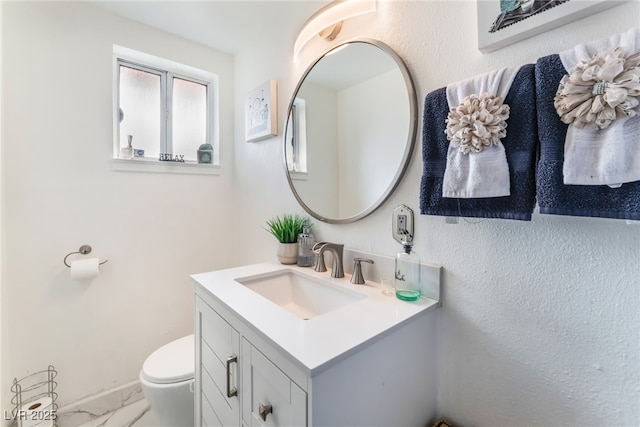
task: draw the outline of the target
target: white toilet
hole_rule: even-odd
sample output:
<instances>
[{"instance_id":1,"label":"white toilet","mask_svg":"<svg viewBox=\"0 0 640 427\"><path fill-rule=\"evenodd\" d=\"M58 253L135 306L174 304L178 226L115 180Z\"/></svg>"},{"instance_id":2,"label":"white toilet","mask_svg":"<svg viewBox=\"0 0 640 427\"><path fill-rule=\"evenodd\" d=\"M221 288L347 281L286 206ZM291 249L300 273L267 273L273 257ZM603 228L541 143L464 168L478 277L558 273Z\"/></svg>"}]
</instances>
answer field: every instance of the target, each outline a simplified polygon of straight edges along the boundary
<instances>
[{"instance_id":1,"label":"white toilet","mask_svg":"<svg viewBox=\"0 0 640 427\"><path fill-rule=\"evenodd\" d=\"M155 351L145 360L139 377L143 392L151 407L151 411L159 427L194 427L194 396L193 392L194 380L195 348L194 334L170 342Z\"/></svg>"}]
</instances>

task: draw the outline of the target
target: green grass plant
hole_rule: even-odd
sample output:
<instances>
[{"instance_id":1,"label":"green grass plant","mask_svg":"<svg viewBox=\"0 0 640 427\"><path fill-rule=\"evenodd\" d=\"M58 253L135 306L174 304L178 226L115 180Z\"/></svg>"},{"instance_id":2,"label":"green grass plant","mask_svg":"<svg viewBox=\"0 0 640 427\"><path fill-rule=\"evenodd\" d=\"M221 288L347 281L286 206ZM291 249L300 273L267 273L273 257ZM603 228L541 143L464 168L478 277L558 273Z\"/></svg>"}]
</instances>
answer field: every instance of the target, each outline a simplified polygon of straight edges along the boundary
<instances>
[{"instance_id":1,"label":"green grass plant","mask_svg":"<svg viewBox=\"0 0 640 427\"><path fill-rule=\"evenodd\" d=\"M273 234L280 243L296 243L299 234L302 233L303 229L308 223L308 219L296 214L295 215L289 214L285 214L281 216L277 216L266 221L268 228L266 230Z\"/></svg>"}]
</instances>

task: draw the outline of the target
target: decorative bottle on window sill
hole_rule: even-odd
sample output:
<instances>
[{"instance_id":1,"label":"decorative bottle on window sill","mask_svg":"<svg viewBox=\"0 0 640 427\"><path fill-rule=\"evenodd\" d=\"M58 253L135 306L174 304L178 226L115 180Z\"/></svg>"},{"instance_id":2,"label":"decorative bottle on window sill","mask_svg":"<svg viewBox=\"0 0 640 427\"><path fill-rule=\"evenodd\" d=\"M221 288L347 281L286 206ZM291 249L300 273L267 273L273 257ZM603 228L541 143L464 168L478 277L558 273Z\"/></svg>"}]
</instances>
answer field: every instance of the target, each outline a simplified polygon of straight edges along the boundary
<instances>
[{"instance_id":1,"label":"decorative bottle on window sill","mask_svg":"<svg viewBox=\"0 0 640 427\"><path fill-rule=\"evenodd\" d=\"M120 158L123 159L132 159L133 157L133 153L132 140L133 136L132 135L128 135L128 147L124 147L120 149Z\"/></svg>"},{"instance_id":2,"label":"decorative bottle on window sill","mask_svg":"<svg viewBox=\"0 0 640 427\"><path fill-rule=\"evenodd\" d=\"M315 262L315 256L312 250L314 243L314 236L310 232L310 227L306 222L303 228L303 232L298 235L298 258L297 265L302 267L306 267L313 266Z\"/></svg>"},{"instance_id":3,"label":"decorative bottle on window sill","mask_svg":"<svg viewBox=\"0 0 640 427\"><path fill-rule=\"evenodd\" d=\"M420 299L420 259L412 247L412 242L408 242L407 240L403 240L403 250L397 254L395 262L395 293L397 298L406 301L416 301Z\"/></svg>"}]
</instances>

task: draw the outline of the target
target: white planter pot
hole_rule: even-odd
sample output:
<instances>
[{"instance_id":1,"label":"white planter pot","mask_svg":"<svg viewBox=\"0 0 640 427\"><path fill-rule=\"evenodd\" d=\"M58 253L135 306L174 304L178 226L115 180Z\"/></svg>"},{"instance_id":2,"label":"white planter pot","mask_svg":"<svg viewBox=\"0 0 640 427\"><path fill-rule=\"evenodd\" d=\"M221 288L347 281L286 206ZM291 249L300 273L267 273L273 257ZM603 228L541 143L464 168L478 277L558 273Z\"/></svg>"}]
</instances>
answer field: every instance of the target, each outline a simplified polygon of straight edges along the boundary
<instances>
[{"instance_id":1,"label":"white planter pot","mask_svg":"<svg viewBox=\"0 0 640 427\"><path fill-rule=\"evenodd\" d=\"M296 264L298 257L298 243L278 243L277 252L277 257L280 263L285 264Z\"/></svg>"}]
</instances>

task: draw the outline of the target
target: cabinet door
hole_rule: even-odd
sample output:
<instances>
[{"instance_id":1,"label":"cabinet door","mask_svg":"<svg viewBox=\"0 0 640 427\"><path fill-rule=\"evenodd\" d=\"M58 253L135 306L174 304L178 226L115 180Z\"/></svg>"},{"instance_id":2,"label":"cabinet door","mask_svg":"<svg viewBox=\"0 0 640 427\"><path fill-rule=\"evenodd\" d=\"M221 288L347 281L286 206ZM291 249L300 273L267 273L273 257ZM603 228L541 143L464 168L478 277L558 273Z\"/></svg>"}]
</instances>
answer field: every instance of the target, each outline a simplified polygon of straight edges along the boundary
<instances>
[{"instance_id":1,"label":"cabinet door","mask_svg":"<svg viewBox=\"0 0 640 427\"><path fill-rule=\"evenodd\" d=\"M195 416L196 424L208 427L217 426L238 426L240 422L240 387L238 359L240 351L239 333L234 329L219 315L200 298L196 298L196 412Z\"/></svg>"},{"instance_id":2,"label":"cabinet door","mask_svg":"<svg viewBox=\"0 0 640 427\"><path fill-rule=\"evenodd\" d=\"M242 366L243 376L242 380L244 393L243 398L243 421L248 426L307 426L307 394L299 387L248 341L243 338L242 346L243 354Z\"/></svg>"}]
</instances>

